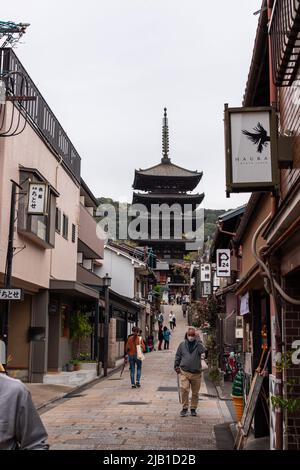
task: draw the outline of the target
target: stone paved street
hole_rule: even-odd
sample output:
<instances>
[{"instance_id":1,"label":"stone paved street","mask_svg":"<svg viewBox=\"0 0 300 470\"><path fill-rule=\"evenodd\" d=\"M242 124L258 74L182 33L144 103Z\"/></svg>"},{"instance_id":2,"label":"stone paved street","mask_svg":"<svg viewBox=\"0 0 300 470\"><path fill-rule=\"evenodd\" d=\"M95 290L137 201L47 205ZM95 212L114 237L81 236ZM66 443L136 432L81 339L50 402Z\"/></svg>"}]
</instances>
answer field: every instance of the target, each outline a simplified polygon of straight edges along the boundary
<instances>
[{"instance_id":1,"label":"stone paved street","mask_svg":"<svg viewBox=\"0 0 300 470\"><path fill-rule=\"evenodd\" d=\"M72 398L66 399L53 408L42 414L42 419L48 431L51 449L103 449L120 450L143 449L147 450L166 449L216 449L214 426L231 420L226 404L216 398L205 396L215 394L214 390L207 381L202 381L198 413L197 417L179 417L181 408L178 399L176 374L173 369L175 351L185 332L186 326L183 319L180 306L173 306L177 319L177 327L172 335L169 351L155 351L146 355L142 372L141 389L130 389L129 371L125 370L121 379L119 372ZM167 324L170 307L165 307L165 320ZM160 387L171 387L169 391L159 390Z\"/></svg>"}]
</instances>

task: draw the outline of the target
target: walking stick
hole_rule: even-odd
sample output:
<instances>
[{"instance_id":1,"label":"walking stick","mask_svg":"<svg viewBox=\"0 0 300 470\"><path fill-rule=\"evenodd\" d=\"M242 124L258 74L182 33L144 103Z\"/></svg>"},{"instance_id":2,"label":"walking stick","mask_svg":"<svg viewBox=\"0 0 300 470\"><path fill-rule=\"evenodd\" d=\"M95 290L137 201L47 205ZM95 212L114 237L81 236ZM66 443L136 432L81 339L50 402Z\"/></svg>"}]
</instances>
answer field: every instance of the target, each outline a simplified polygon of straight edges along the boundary
<instances>
[{"instance_id":1,"label":"walking stick","mask_svg":"<svg viewBox=\"0 0 300 470\"><path fill-rule=\"evenodd\" d=\"M120 375L121 378L124 371L125 367L128 363L127 357L125 355L124 360L124 361L122 369Z\"/></svg>"},{"instance_id":2,"label":"walking stick","mask_svg":"<svg viewBox=\"0 0 300 470\"><path fill-rule=\"evenodd\" d=\"M181 394L180 380L179 377L180 374L177 374L177 383L178 393L179 401L180 405L182 403Z\"/></svg>"}]
</instances>

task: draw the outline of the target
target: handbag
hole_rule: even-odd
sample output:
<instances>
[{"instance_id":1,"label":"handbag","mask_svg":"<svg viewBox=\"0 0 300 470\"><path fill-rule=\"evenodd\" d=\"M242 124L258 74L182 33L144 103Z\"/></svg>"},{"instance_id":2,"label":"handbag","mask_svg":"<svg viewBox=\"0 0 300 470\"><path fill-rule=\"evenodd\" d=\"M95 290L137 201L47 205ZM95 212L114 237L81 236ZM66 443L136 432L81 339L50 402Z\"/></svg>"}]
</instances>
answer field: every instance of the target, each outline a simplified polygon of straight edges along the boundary
<instances>
[{"instance_id":1,"label":"handbag","mask_svg":"<svg viewBox=\"0 0 300 470\"><path fill-rule=\"evenodd\" d=\"M137 354L137 359L141 360L142 361L143 361L145 357L142 350L141 343L141 336L139 339L140 342L137 346L136 344Z\"/></svg>"}]
</instances>

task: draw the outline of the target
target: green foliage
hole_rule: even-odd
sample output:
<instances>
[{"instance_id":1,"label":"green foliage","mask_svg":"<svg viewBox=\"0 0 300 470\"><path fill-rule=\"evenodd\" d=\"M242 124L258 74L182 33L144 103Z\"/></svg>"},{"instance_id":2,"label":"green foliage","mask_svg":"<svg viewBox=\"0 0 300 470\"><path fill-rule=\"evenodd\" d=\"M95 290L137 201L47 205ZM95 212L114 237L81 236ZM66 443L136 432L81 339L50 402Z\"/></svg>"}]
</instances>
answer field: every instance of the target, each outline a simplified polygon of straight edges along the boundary
<instances>
[{"instance_id":1,"label":"green foliage","mask_svg":"<svg viewBox=\"0 0 300 470\"><path fill-rule=\"evenodd\" d=\"M214 369L210 369L209 373L209 377L212 382L217 385L221 384L220 383L220 372L218 368L212 368Z\"/></svg>"},{"instance_id":2,"label":"green foliage","mask_svg":"<svg viewBox=\"0 0 300 470\"><path fill-rule=\"evenodd\" d=\"M295 379L291 379L286 382L286 389L288 397L287 398L279 396L272 396L271 399L272 406L286 411L290 413L297 413L300 409L300 396L293 396L294 388L295 386L299 385L299 380ZM292 367L293 365L292 361L292 357L293 351L286 351L282 356L280 361L276 361L276 367L277 371L282 372Z\"/></svg>"},{"instance_id":3,"label":"green foliage","mask_svg":"<svg viewBox=\"0 0 300 470\"><path fill-rule=\"evenodd\" d=\"M77 313L71 315L70 324L70 328L71 338L79 340L89 336L92 332L92 327L86 314L81 312L77 312Z\"/></svg>"},{"instance_id":4,"label":"green foliage","mask_svg":"<svg viewBox=\"0 0 300 470\"><path fill-rule=\"evenodd\" d=\"M80 360L75 358L73 360L72 358L69 362L69 364L78 365L80 364Z\"/></svg>"}]
</instances>

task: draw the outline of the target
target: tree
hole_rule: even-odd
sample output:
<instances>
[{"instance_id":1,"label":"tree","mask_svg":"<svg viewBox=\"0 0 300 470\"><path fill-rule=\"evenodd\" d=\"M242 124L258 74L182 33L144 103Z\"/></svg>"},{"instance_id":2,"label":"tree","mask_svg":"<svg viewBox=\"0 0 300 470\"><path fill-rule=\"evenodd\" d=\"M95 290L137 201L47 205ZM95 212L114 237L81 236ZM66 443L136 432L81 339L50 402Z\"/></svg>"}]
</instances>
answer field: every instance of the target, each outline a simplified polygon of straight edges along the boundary
<instances>
[{"instance_id":1,"label":"tree","mask_svg":"<svg viewBox=\"0 0 300 470\"><path fill-rule=\"evenodd\" d=\"M71 338L77 340L77 358L80 354L80 348L81 340L91 335L92 331L92 327L87 314L79 311L71 315L70 326L70 332Z\"/></svg>"}]
</instances>

